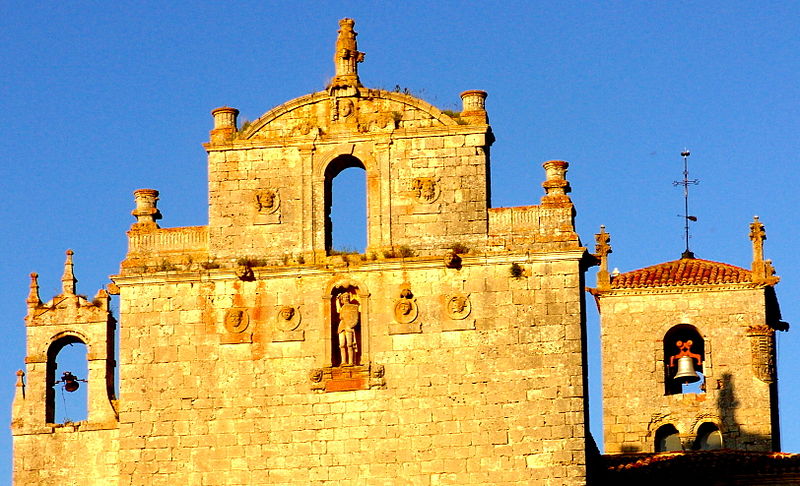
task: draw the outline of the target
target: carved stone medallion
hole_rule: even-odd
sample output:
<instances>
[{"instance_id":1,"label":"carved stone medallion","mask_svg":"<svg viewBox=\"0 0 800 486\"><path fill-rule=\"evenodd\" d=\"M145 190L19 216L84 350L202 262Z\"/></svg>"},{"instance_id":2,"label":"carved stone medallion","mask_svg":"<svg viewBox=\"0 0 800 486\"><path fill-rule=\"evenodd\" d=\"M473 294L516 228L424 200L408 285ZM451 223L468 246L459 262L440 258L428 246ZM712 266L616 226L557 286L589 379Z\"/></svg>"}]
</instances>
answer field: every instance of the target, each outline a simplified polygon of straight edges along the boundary
<instances>
[{"instance_id":1,"label":"carved stone medallion","mask_svg":"<svg viewBox=\"0 0 800 486\"><path fill-rule=\"evenodd\" d=\"M242 333L249 327L249 316L246 309L240 308L231 308L226 313L224 319L224 326L227 332L234 333Z\"/></svg>"},{"instance_id":2,"label":"carved stone medallion","mask_svg":"<svg viewBox=\"0 0 800 486\"><path fill-rule=\"evenodd\" d=\"M255 224L273 224L280 223L280 196L278 191L274 189L262 189L255 191L253 198L254 206L256 210Z\"/></svg>"},{"instance_id":3,"label":"carved stone medallion","mask_svg":"<svg viewBox=\"0 0 800 486\"><path fill-rule=\"evenodd\" d=\"M283 331L294 331L300 326L301 317L298 309L294 307L286 305L279 308L276 318L276 329Z\"/></svg>"},{"instance_id":4,"label":"carved stone medallion","mask_svg":"<svg viewBox=\"0 0 800 486\"><path fill-rule=\"evenodd\" d=\"M402 297L396 300L394 306L394 317L396 322L403 324L407 324L412 322L418 317L418 307L415 299Z\"/></svg>"},{"instance_id":5,"label":"carved stone medallion","mask_svg":"<svg viewBox=\"0 0 800 486\"><path fill-rule=\"evenodd\" d=\"M416 201L427 204L433 203L439 197L439 186L435 177L420 177L413 180L411 189Z\"/></svg>"},{"instance_id":6,"label":"carved stone medallion","mask_svg":"<svg viewBox=\"0 0 800 486\"><path fill-rule=\"evenodd\" d=\"M445 312L451 319L458 320L462 320L469 316L471 309L471 303L467 294L459 293L446 295L445 306Z\"/></svg>"}]
</instances>

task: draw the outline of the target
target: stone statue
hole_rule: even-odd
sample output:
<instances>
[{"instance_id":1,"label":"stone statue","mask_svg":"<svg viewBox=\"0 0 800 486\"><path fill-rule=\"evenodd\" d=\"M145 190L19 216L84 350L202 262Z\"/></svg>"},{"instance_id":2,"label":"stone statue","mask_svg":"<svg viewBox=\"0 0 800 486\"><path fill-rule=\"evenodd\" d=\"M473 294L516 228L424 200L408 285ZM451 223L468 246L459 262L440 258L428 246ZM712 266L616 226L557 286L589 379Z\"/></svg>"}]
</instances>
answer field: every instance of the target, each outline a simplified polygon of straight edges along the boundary
<instances>
[{"instance_id":1,"label":"stone statue","mask_svg":"<svg viewBox=\"0 0 800 486\"><path fill-rule=\"evenodd\" d=\"M357 87L361 85L358 79L357 68L357 63L364 61L364 53L357 50L357 43L356 39L357 33L353 30L354 26L354 20L347 18L339 20L340 28L335 46L334 61L336 70L336 74L331 84L331 88L346 87Z\"/></svg>"},{"instance_id":2,"label":"stone statue","mask_svg":"<svg viewBox=\"0 0 800 486\"><path fill-rule=\"evenodd\" d=\"M339 317L339 322L337 330L342 365L356 365L355 354L358 350L358 344L356 338L355 328L358 326L360 318L360 308L358 304L352 302L352 295L348 292L342 292L337 299L337 309Z\"/></svg>"}]
</instances>

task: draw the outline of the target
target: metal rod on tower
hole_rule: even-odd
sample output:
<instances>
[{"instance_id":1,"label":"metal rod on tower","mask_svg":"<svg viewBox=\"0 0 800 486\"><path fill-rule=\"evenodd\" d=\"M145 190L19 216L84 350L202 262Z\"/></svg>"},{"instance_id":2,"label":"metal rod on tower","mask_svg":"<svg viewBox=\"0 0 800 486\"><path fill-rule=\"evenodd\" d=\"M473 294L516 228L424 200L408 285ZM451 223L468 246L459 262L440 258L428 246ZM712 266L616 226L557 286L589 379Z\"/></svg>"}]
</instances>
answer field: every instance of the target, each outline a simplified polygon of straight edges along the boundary
<instances>
[{"instance_id":1,"label":"metal rod on tower","mask_svg":"<svg viewBox=\"0 0 800 486\"><path fill-rule=\"evenodd\" d=\"M685 251L682 253L681 258L694 258L694 254L690 250L689 244L690 234L689 221L697 221L697 217L689 215L688 206L688 198L689 194L688 187L691 185L697 185L700 181L696 179L689 179L688 160L690 153L688 149L686 149L681 153L684 163L683 180L679 181L673 181L673 186L683 186L684 190L684 211L685 247Z\"/></svg>"}]
</instances>

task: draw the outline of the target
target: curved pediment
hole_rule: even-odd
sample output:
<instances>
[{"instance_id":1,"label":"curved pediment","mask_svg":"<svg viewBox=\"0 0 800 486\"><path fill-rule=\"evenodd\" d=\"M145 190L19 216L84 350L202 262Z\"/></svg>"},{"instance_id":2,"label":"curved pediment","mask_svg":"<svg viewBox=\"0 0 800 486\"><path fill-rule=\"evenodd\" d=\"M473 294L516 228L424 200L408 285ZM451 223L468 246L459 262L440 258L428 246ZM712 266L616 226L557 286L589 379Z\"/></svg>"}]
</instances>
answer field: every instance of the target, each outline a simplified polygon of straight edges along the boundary
<instances>
[{"instance_id":1,"label":"curved pediment","mask_svg":"<svg viewBox=\"0 0 800 486\"><path fill-rule=\"evenodd\" d=\"M319 92L297 98L272 109L250 124L239 133L239 140L262 140L307 136L322 136L338 134L353 134L392 131L398 129L418 129L466 124L458 115L452 116L444 113L432 105L420 99L404 93L360 88L357 96L331 96L327 91Z\"/></svg>"}]
</instances>

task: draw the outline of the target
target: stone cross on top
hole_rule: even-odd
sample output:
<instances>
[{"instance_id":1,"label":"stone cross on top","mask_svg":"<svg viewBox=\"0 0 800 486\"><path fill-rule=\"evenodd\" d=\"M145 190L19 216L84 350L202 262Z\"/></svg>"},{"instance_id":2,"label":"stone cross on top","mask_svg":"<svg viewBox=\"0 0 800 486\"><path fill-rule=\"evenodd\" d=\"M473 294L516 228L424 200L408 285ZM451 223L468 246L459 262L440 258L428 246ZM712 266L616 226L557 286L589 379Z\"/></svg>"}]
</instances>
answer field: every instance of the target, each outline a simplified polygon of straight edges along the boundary
<instances>
[{"instance_id":1,"label":"stone cross on top","mask_svg":"<svg viewBox=\"0 0 800 486\"><path fill-rule=\"evenodd\" d=\"M595 250L595 255L600 261L600 268L597 274L597 287L601 290L606 290L610 289L610 276L608 270L608 256L612 251L610 243L611 239L610 235L605 230L605 226L601 225L599 234L595 234L596 245Z\"/></svg>"},{"instance_id":2,"label":"stone cross on top","mask_svg":"<svg viewBox=\"0 0 800 486\"><path fill-rule=\"evenodd\" d=\"M358 76L357 69L357 63L363 62L365 53L357 51L357 43L356 39L357 33L353 30L355 21L349 18L344 18L339 21L340 27L335 47L334 60L336 72L334 77L329 87L330 89L339 88L352 88L361 86Z\"/></svg>"}]
</instances>

